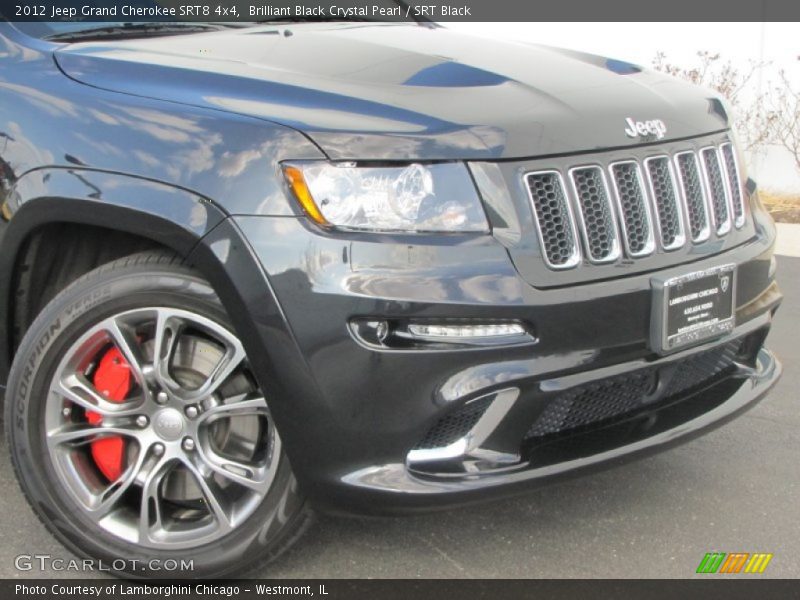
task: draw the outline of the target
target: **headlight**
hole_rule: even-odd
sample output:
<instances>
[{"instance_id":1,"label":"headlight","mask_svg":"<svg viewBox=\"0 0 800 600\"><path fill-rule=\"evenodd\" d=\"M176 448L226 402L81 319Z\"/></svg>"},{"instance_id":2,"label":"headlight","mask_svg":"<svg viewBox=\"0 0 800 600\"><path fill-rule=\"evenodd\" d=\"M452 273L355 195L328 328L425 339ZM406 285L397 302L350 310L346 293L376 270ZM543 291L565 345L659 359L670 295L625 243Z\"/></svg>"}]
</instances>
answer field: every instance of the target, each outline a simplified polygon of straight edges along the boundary
<instances>
[{"instance_id":1,"label":"headlight","mask_svg":"<svg viewBox=\"0 0 800 600\"><path fill-rule=\"evenodd\" d=\"M461 163L445 163L428 165L412 164L406 166L360 167L352 163L309 162L284 165L284 174L296 198L310 217L321 225L352 230L366 230L420 232L487 232L488 225L476 190L465 165Z\"/></svg>"}]
</instances>

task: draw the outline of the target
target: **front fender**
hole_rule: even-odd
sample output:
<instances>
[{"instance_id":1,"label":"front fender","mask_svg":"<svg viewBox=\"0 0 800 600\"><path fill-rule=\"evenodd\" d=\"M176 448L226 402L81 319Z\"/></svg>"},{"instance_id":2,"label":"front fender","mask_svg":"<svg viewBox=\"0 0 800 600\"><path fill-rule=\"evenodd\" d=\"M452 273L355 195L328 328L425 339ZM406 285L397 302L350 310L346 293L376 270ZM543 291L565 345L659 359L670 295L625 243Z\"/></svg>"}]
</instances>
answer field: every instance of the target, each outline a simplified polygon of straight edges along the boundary
<instances>
[{"instance_id":1,"label":"front fender","mask_svg":"<svg viewBox=\"0 0 800 600\"><path fill-rule=\"evenodd\" d=\"M45 225L57 223L71 223L100 226L147 238L186 256L190 254L200 239L225 219L226 213L208 199L186 190L163 183L116 173L77 168L47 168L31 171L21 177L10 191L3 212L3 221L0 225L0 315L10 315L14 267L25 240L37 229ZM5 381L11 360L8 344L0 344L0 381ZM0 319L0 340L9 340L9 317Z\"/></svg>"}]
</instances>

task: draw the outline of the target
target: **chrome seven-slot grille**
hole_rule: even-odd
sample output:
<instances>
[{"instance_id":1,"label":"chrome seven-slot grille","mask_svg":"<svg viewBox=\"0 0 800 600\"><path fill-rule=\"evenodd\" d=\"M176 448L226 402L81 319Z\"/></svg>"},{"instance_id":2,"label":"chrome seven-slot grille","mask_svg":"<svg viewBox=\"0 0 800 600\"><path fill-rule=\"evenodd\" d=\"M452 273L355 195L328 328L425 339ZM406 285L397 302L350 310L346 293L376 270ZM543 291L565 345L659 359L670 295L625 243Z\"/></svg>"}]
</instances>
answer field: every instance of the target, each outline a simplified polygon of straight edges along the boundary
<instances>
[{"instance_id":1,"label":"chrome seven-slot grille","mask_svg":"<svg viewBox=\"0 0 800 600\"><path fill-rule=\"evenodd\" d=\"M545 261L551 269L567 269L577 266L584 257L591 263L600 264L616 261L624 254L632 259L651 255L658 247L668 252L682 247L687 243L701 243L709 239L712 231L718 236L726 236L734 227L741 228L745 221L744 199L735 151L731 143L727 142L717 146L708 146L699 150L652 156L643 161L625 160L611 163L606 170L598 165L579 166L568 170L565 178L559 170L530 171L525 176Z\"/></svg>"}]
</instances>

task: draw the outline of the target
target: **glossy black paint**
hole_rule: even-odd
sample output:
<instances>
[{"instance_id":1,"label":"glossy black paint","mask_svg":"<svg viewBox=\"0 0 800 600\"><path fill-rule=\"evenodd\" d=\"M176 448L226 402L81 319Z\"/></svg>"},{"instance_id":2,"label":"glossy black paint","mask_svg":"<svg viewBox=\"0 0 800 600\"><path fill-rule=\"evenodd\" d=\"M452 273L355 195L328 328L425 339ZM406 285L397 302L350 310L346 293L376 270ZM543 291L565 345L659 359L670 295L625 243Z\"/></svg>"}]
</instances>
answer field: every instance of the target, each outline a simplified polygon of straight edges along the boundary
<instances>
[{"instance_id":1,"label":"glossy black paint","mask_svg":"<svg viewBox=\"0 0 800 600\"><path fill-rule=\"evenodd\" d=\"M307 365L290 386L300 388L312 373L317 392L303 391L302 401L291 404L291 416L282 434L289 449L297 439L301 478L317 499L341 509L354 505L373 512L388 507L398 510L424 504L430 492L450 490L449 484L439 489L429 484L418 498L394 480L379 491L373 484L361 486L358 495L347 489L363 473L382 465L391 465L392 478L398 477L406 454L430 426L455 405L488 392L512 385L534 390L541 380L581 373L591 380L603 369L629 361L652 362L657 358L649 346L651 287L649 274L559 289L539 290L527 284L515 270L501 244L492 238L438 239L429 243L321 235L303 221L268 217L235 217L236 222L269 275L270 283ZM399 352L370 350L345 334L343 325L351 317L377 314L387 318L435 318L514 319L531 324L539 342L533 346L462 350L457 352ZM740 266L736 336L751 327L766 327L782 298L770 275L773 236L755 237L733 254ZM718 256L660 271L665 277L718 264ZM490 477L463 488L465 498L480 497L480 489L500 491ZM776 381L778 370L769 370L762 392ZM735 403L754 401L756 394L743 393ZM698 422L710 427L712 420L704 418ZM457 493L450 502L464 501Z\"/></svg>"},{"instance_id":2,"label":"glossy black paint","mask_svg":"<svg viewBox=\"0 0 800 600\"><path fill-rule=\"evenodd\" d=\"M711 93L650 71L620 67L620 61L521 43L494 41L490 43L444 29L402 24L325 23L290 27L291 35L264 35L281 31L274 26L177 38L70 46L55 52L58 65L73 79L100 88L250 116L286 124L307 134L334 160L442 160L519 158L635 145L643 139L631 139L623 133L626 117L642 120L660 118L669 122L668 139L678 139L728 129L728 117L720 101Z\"/></svg>"},{"instance_id":3,"label":"glossy black paint","mask_svg":"<svg viewBox=\"0 0 800 600\"><path fill-rule=\"evenodd\" d=\"M8 335L14 271L24 240L43 223L68 222L99 225L149 238L186 256L212 283L229 312L265 391L301 487L319 504L342 510L400 510L463 502L665 446L723 422L753 404L778 378L780 369L765 351L756 370L742 375L742 386L715 390L705 413L671 413L662 429L643 439L614 438L613 448L595 448L579 460L502 476L424 483L405 468L406 455L426 430L454 405L511 384L526 390L560 377L598 378L606 369L660 360L649 346L652 272L664 278L733 261L739 265L736 336L757 327L766 330L781 299L773 274L774 227L751 189L748 225L727 238L668 255L556 273L544 268L519 174L529 169L562 167L578 155L587 164L600 152L621 159L728 139L725 106L710 93L618 61L521 44L480 42L445 30L408 25L322 24L270 27L160 39L62 45L33 40L0 23L0 189L6 202L0 231L0 380L12 359ZM369 161L467 160L492 222L492 235L398 235L324 232L305 219L287 192L279 171L281 161L327 158ZM528 324L538 341L524 346L422 351L390 351L366 347L353 338L347 323L358 317L511 319ZM662 118L668 125L667 139L629 139L623 132L626 118Z\"/></svg>"}]
</instances>

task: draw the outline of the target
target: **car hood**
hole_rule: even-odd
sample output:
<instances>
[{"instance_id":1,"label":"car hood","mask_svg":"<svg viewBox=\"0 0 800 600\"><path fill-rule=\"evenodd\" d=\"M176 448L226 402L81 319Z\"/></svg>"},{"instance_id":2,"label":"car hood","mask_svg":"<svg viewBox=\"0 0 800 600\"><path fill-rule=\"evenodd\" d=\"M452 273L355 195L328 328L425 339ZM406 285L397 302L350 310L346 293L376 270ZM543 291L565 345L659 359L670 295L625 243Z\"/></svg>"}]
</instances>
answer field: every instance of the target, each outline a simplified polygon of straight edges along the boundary
<instances>
[{"instance_id":1,"label":"car hood","mask_svg":"<svg viewBox=\"0 0 800 600\"><path fill-rule=\"evenodd\" d=\"M425 160L521 158L603 149L657 141L656 133L632 138L625 133L628 119L644 122L659 119L666 127L665 140L695 136L728 128L728 119L723 104L712 92L621 61L535 45L478 38L441 28L402 24L306 23L287 26L269 26L160 38L64 45L56 53L56 60L67 76L98 88L247 115L287 125L308 134L330 158L338 160Z\"/></svg>"}]
</instances>

